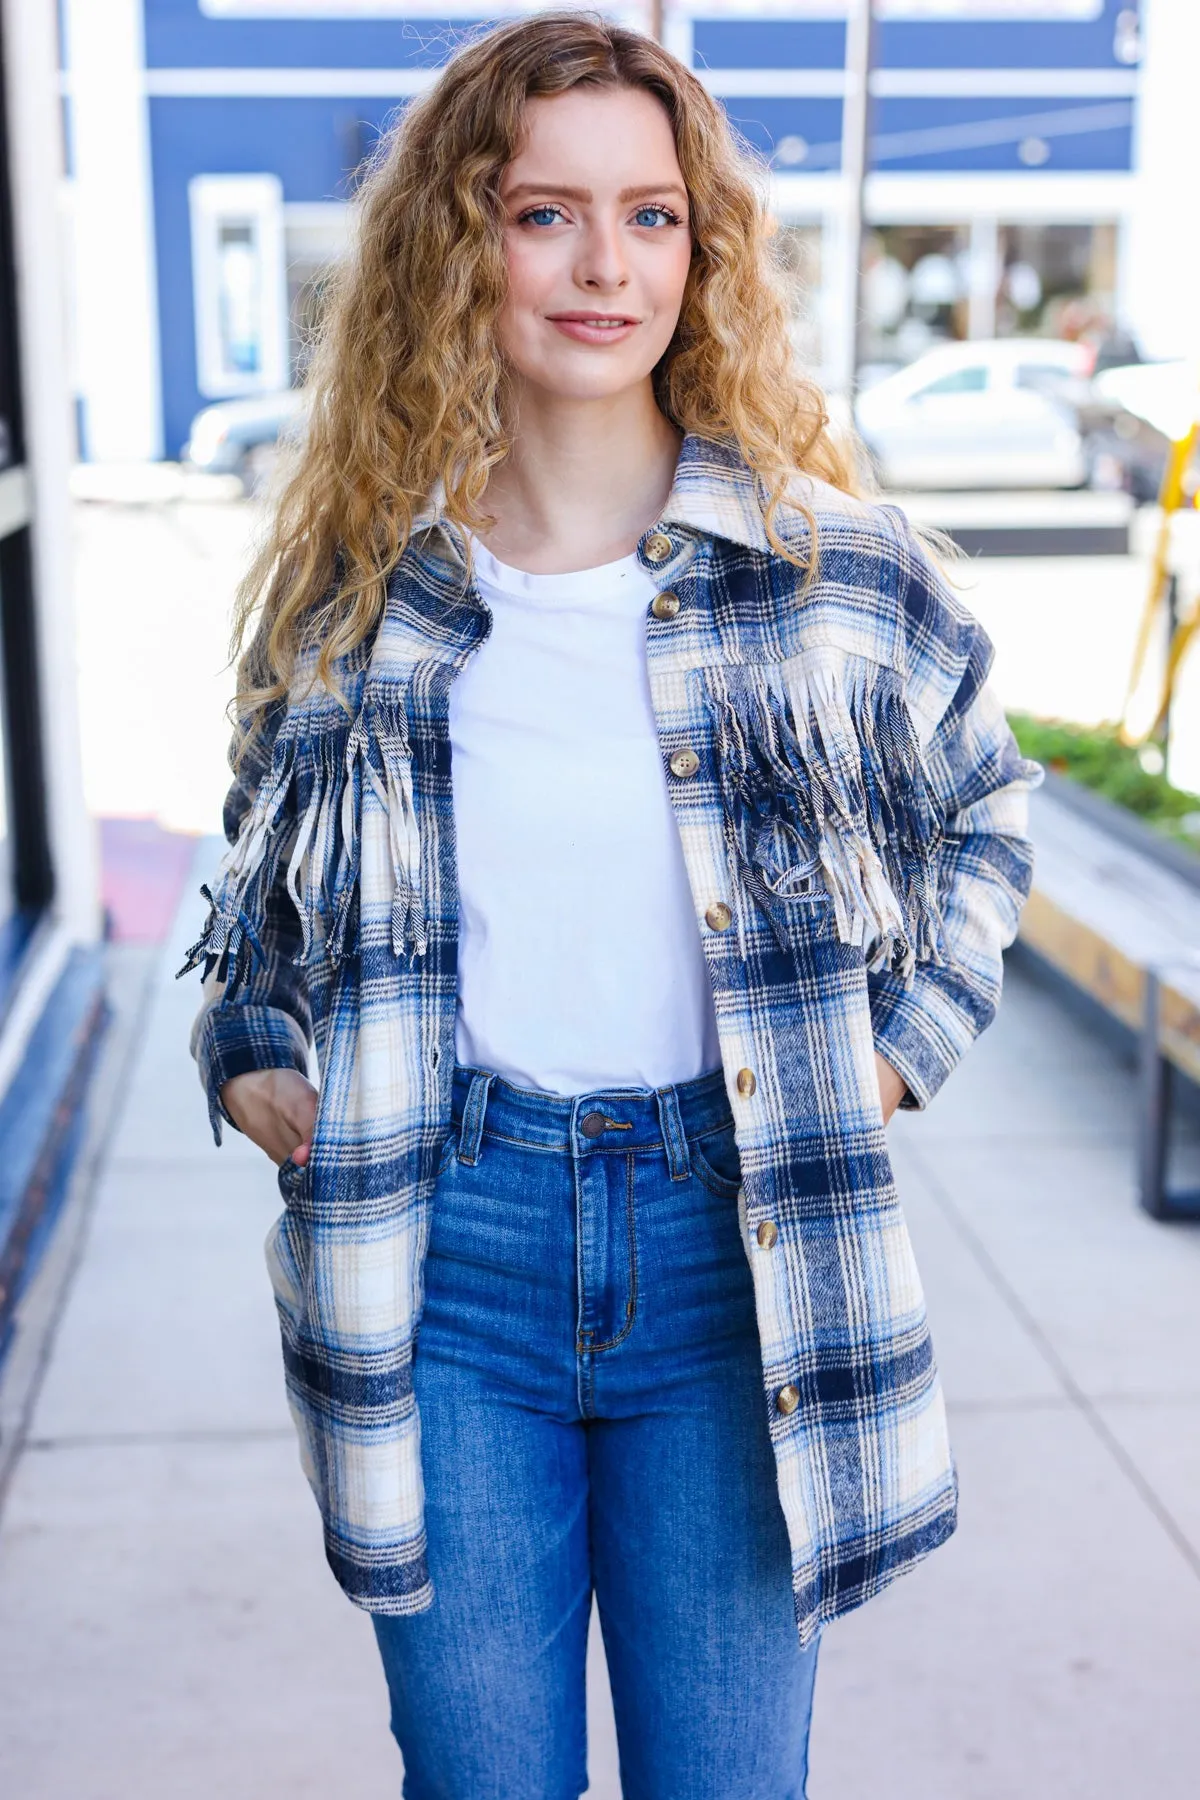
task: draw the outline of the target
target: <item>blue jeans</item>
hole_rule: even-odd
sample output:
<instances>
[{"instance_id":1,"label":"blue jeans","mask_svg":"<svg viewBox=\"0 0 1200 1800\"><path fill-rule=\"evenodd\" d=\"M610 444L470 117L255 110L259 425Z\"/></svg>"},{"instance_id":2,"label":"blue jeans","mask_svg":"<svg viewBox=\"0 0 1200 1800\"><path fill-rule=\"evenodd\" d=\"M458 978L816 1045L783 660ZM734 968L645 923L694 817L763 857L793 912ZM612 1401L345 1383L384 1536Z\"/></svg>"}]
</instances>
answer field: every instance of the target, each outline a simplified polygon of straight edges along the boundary
<instances>
[{"instance_id":1,"label":"blue jeans","mask_svg":"<svg viewBox=\"0 0 1200 1800\"><path fill-rule=\"evenodd\" d=\"M816 1647L800 1650L794 1621L789 1550L768 1431L751 1277L737 1222L738 1157L721 1073L657 1091L627 1087L566 1099L517 1088L486 1072L455 1069L454 1126L434 1198L413 1382L421 1414L432 1608L413 1617L375 1617L409 1800L576 1800L586 1787L585 1652L595 1589L615 1710L624 1800L804 1800Z\"/></svg>"}]
</instances>

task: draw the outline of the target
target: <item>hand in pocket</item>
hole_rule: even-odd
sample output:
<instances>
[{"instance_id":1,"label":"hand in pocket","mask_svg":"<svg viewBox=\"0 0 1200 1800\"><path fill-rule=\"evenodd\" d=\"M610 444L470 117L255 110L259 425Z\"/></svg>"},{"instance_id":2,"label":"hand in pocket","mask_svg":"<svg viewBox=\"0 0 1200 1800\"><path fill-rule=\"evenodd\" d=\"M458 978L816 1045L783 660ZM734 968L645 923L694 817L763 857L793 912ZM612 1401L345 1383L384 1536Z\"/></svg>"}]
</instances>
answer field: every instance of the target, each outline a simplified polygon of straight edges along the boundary
<instances>
[{"instance_id":1,"label":"hand in pocket","mask_svg":"<svg viewBox=\"0 0 1200 1800\"><path fill-rule=\"evenodd\" d=\"M222 1102L236 1126L279 1166L290 1156L297 1167L304 1167L309 1158L317 1109L317 1091L307 1078L294 1069L264 1069L245 1073L228 1079L220 1090Z\"/></svg>"}]
</instances>

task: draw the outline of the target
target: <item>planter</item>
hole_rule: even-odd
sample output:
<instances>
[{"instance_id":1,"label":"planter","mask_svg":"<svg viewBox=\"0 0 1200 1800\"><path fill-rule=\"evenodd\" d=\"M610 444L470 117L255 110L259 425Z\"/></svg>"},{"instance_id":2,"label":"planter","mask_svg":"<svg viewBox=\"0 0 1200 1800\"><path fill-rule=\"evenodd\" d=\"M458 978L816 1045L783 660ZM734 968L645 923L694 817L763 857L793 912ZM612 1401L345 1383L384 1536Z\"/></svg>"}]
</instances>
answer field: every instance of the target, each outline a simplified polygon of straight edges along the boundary
<instances>
[{"instance_id":1,"label":"planter","mask_svg":"<svg viewBox=\"0 0 1200 1800\"><path fill-rule=\"evenodd\" d=\"M1131 811L1069 776L1047 769L1045 773L1045 788L1060 804L1090 820L1113 837L1179 877L1200 892L1200 853L1165 835Z\"/></svg>"}]
</instances>

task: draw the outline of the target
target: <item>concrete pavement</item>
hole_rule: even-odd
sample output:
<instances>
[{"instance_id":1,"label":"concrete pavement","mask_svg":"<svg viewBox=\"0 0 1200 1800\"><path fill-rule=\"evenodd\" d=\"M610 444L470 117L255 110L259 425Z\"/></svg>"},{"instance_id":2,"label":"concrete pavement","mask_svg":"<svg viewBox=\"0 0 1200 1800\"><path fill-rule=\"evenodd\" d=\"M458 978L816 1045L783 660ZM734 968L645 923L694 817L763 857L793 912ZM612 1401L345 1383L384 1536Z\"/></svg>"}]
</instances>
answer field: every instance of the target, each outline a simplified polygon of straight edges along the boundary
<instances>
[{"instance_id":1,"label":"concrete pavement","mask_svg":"<svg viewBox=\"0 0 1200 1800\"><path fill-rule=\"evenodd\" d=\"M957 1538L877 1602L827 1632L818 1686L812 1800L1131 1800L1191 1800L1200 1759L1195 1683L1200 1645L1200 1229L1153 1225L1134 1209L1131 1175L1131 1074L1114 1052L1016 967L1002 1016L926 1116L895 1122L895 1160L926 1285L949 1397L964 1502ZM89 1197L78 1194L62 1228L77 1250L72 1281L52 1262L29 1301L31 1326L58 1318L40 1377L21 1357L32 1404L0 1519L0 1791L14 1800L244 1800L284 1795L384 1800L401 1781L369 1626L328 1576L282 1397L278 1344L260 1245L278 1205L272 1172L242 1140L213 1151L185 1041L196 989L171 978L175 949L117 971L126 994L94 1125L108 1132ZM590 1800L619 1800L615 1747L599 1640L593 1635Z\"/></svg>"}]
</instances>

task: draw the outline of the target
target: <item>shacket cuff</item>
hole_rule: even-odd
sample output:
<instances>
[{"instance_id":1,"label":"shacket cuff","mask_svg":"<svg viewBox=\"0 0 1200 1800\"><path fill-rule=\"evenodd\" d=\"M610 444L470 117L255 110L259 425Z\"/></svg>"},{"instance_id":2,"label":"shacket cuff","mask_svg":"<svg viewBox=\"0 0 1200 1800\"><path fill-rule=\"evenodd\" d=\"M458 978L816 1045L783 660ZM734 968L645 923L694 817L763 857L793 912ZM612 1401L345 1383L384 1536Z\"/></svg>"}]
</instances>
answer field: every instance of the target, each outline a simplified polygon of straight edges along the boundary
<instances>
[{"instance_id":1,"label":"shacket cuff","mask_svg":"<svg viewBox=\"0 0 1200 1800\"><path fill-rule=\"evenodd\" d=\"M275 1007L232 1004L228 1006L211 1005L199 1023L192 1047L206 1095L215 1144L221 1144L223 1122L239 1129L219 1098L223 1083L238 1075L265 1069L294 1069L307 1076L309 1068L308 1045L303 1030L290 1013Z\"/></svg>"},{"instance_id":2,"label":"shacket cuff","mask_svg":"<svg viewBox=\"0 0 1200 1800\"><path fill-rule=\"evenodd\" d=\"M960 1052L941 1032L926 1006L919 976L911 989L879 989L871 994L871 1017L875 1049L904 1080L908 1091L899 1104L901 1110L924 1110L957 1064Z\"/></svg>"}]
</instances>

